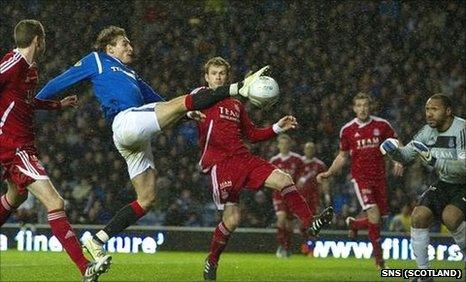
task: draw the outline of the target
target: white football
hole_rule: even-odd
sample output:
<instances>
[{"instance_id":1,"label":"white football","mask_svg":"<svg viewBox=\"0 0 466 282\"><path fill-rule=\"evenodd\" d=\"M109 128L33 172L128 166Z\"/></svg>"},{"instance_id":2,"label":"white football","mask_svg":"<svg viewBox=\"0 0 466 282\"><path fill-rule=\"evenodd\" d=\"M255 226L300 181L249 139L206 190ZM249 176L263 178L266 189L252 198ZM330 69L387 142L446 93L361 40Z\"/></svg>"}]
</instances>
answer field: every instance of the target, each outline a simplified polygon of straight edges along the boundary
<instances>
[{"instance_id":1,"label":"white football","mask_svg":"<svg viewBox=\"0 0 466 282\"><path fill-rule=\"evenodd\" d=\"M249 89L249 99L252 104L260 108L264 108L269 107L276 103L279 97L279 88L278 84L272 77L264 76L260 76L257 80L253 82Z\"/></svg>"}]
</instances>

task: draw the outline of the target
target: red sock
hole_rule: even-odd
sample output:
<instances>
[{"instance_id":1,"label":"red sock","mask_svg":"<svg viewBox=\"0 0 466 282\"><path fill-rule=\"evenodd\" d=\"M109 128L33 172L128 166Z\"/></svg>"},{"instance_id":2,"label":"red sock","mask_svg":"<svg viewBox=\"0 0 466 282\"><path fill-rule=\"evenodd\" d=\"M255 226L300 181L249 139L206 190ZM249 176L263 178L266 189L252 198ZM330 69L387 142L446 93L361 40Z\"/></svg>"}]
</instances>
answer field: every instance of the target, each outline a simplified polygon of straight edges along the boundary
<instances>
[{"instance_id":1,"label":"red sock","mask_svg":"<svg viewBox=\"0 0 466 282\"><path fill-rule=\"evenodd\" d=\"M283 228L278 227L277 230L277 242L279 245L280 246L286 249L286 240L287 242L286 235L286 230Z\"/></svg>"},{"instance_id":2,"label":"red sock","mask_svg":"<svg viewBox=\"0 0 466 282\"><path fill-rule=\"evenodd\" d=\"M210 248L209 261L211 263L215 265L217 265L221 254L225 248L228 241L231 233L226 227L223 222L220 222L216 228L213 235Z\"/></svg>"},{"instance_id":3,"label":"red sock","mask_svg":"<svg viewBox=\"0 0 466 282\"><path fill-rule=\"evenodd\" d=\"M307 228L309 225L311 218L311 213L310 209L308 205L304 199L299 193L296 188L294 184L282 189L281 193L287 205L296 217L300 220L302 225L303 225Z\"/></svg>"},{"instance_id":4,"label":"red sock","mask_svg":"<svg viewBox=\"0 0 466 282\"><path fill-rule=\"evenodd\" d=\"M14 208L8 201L6 197L6 195L4 195L0 197L0 227L5 223L11 214L14 209Z\"/></svg>"},{"instance_id":5,"label":"red sock","mask_svg":"<svg viewBox=\"0 0 466 282\"><path fill-rule=\"evenodd\" d=\"M187 95L184 100L185 106L188 111L193 110L194 110L193 101L193 96L191 95Z\"/></svg>"},{"instance_id":6,"label":"red sock","mask_svg":"<svg viewBox=\"0 0 466 282\"><path fill-rule=\"evenodd\" d=\"M358 230L365 229L369 228L368 227L369 222L367 217L364 217L360 218L356 218L351 224L351 228Z\"/></svg>"},{"instance_id":7,"label":"red sock","mask_svg":"<svg viewBox=\"0 0 466 282\"><path fill-rule=\"evenodd\" d=\"M370 222L368 224L368 235L369 239L373 246L373 250L374 256L375 259L377 264L382 264L383 262L382 250L380 244L381 239L380 236L380 228L379 224L375 224Z\"/></svg>"},{"instance_id":8,"label":"red sock","mask_svg":"<svg viewBox=\"0 0 466 282\"><path fill-rule=\"evenodd\" d=\"M66 215L64 210L55 210L48 213L48 220L51 227L52 232L55 236L60 242L70 257L79 269L82 275L84 274L86 269L89 262L84 256L82 250L81 246L77 237L69 223Z\"/></svg>"}]
</instances>

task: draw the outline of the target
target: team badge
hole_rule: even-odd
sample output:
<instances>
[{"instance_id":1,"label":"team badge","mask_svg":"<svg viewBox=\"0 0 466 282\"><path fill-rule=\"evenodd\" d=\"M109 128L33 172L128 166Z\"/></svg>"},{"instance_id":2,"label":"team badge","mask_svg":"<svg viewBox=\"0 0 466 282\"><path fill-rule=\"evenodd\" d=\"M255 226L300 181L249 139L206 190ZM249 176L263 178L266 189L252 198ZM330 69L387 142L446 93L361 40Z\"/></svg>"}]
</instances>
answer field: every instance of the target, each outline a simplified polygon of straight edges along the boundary
<instances>
[{"instance_id":1,"label":"team badge","mask_svg":"<svg viewBox=\"0 0 466 282\"><path fill-rule=\"evenodd\" d=\"M455 147L455 143L452 137L451 139L450 137L448 145L450 148L454 148Z\"/></svg>"}]
</instances>

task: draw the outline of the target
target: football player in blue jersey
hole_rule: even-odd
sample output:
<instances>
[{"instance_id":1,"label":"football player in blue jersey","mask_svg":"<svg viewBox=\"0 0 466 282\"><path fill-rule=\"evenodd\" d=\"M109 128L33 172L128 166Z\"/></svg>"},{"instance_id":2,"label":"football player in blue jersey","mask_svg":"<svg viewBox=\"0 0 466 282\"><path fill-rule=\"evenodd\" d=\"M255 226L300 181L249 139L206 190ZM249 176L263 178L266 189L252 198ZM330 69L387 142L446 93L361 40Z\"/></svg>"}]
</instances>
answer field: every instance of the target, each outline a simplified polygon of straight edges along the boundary
<instances>
[{"instance_id":1,"label":"football player in blue jersey","mask_svg":"<svg viewBox=\"0 0 466 282\"><path fill-rule=\"evenodd\" d=\"M181 118L189 111L207 108L225 98L236 95L248 97L250 85L255 81L267 70L268 66L261 69L241 82L225 86L196 95L185 95L166 101L155 91L132 69L128 66L133 60L133 49L124 29L113 25L102 30L99 34L95 45L96 51L89 54L79 61L72 67L51 81L35 97L43 100L52 98L76 83L87 80L92 83L94 92L101 106L107 121L112 127L114 144L127 163L129 175L137 195L137 199L120 210L103 229L84 242L84 246L95 260L105 256L103 246L109 239L136 222L140 218L151 208L155 201L156 195L156 175L153 157L151 150L151 139L155 134ZM199 111L195 117L202 119L202 115Z\"/></svg>"}]
</instances>

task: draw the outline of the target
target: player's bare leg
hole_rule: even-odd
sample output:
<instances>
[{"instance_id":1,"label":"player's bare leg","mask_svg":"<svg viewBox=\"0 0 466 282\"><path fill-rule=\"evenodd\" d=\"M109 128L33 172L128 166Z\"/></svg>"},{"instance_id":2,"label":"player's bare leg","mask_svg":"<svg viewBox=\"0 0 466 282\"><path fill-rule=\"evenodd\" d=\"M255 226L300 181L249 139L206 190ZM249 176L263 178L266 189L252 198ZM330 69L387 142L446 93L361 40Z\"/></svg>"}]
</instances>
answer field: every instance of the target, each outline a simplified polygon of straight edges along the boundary
<instances>
[{"instance_id":1,"label":"player's bare leg","mask_svg":"<svg viewBox=\"0 0 466 282\"><path fill-rule=\"evenodd\" d=\"M150 209L154 205L156 197L156 188L155 184L156 176L156 170L149 168L131 180L136 192L137 199L129 204L120 209L117 213L103 229L99 231L91 238L87 238L84 242L84 247L94 259L99 259L105 256L104 244L111 238L136 222L145 215L146 211Z\"/></svg>"},{"instance_id":2,"label":"player's bare leg","mask_svg":"<svg viewBox=\"0 0 466 282\"><path fill-rule=\"evenodd\" d=\"M227 203L225 205L222 217L222 222L220 222L216 228L212 237L209 255L206 259L203 274L205 281L216 281L216 273L220 256L227 244L231 235L234 231L239 225L241 218L241 210L237 203Z\"/></svg>"},{"instance_id":3,"label":"player's bare leg","mask_svg":"<svg viewBox=\"0 0 466 282\"><path fill-rule=\"evenodd\" d=\"M432 211L428 208L424 206L416 206L411 215L411 233L412 245L415 256L417 267L420 269L425 269L429 268L428 251L428 247L430 239L429 234L429 228L431 224L433 219L433 215Z\"/></svg>"},{"instance_id":4,"label":"player's bare leg","mask_svg":"<svg viewBox=\"0 0 466 282\"><path fill-rule=\"evenodd\" d=\"M466 257L466 227L465 216L463 212L459 208L454 205L448 204L444 209L442 213L442 220L447 228L450 232L456 243L460 248L461 252L463 253L463 257Z\"/></svg>"},{"instance_id":5,"label":"player's bare leg","mask_svg":"<svg viewBox=\"0 0 466 282\"><path fill-rule=\"evenodd\" d=\"M7 181L8 188L6 194L0 196L0 227L7 221L12 212L20 206L27 198L27 193L23 194L20 194L15 184Z\"/></svg>"},{"instance_id":6,"label":"player's bare leg","mask_svg":"<svg viewBox=\"0 0 466 282\"><path fill-rule=\"evenodd\" d=\"M299 193L290 175L277 168L269 176L265 181L264 186L273 189L280 191L286 203L295 216L299 219L301 223L308 228L308 231L311 236L317 236L323 226L328 224L331 222L333 215L333 208L328 207L320 214L312 218L312 214L310 209L304 198Z\"/></svg>"},{"instance_id":7,"label":"player's bare leg","mask_svg":"<svg viewBox=\"0 0 466 282\"><path fill-rule=\"evenodd\" d=\"M28 186L27 188L46 208L48 212L48 220L52 230L52 232L57 238L80 271L85 281L92 281L97 279L99 275L107 271L110 265L111 258L107 256L94 263L90 263L84 256L82 252L81 246L77 237L69 222L64 210L64 200L58 193L50 180L37 180Z\"/></svg>"}]
</instances>

